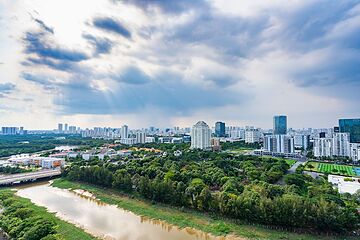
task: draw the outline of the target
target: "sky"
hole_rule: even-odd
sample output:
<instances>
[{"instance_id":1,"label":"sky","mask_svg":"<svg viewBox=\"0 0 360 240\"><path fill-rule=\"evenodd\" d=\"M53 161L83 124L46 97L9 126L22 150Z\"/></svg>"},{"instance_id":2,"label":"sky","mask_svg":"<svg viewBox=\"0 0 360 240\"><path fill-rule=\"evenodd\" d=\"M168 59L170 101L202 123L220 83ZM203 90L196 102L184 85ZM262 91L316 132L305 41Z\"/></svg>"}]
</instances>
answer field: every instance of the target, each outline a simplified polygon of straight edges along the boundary
<instances>
[{"instance_id":1,"label":"sky","mask_svg":"<svg viewBox=\"0 0 360 240\"><path fill-rule=\"evenodd\" d=\"M288 116L288 126L293 128L316 127L331 127L337 124L338 118L360 118L360 1L282 0L179 0L175 1L161 0L0 0L0 126L23 126L27 129L54 129L59 121L82 127L106 126L117 127L126 124L133 128L153 126L164 127L178 126L183 127L191 126L201 119L211 125L218 121L225 121L227 125L238 126L252 125L271 129L273 115L283 114Z\"/></svg>"}]
</instances>

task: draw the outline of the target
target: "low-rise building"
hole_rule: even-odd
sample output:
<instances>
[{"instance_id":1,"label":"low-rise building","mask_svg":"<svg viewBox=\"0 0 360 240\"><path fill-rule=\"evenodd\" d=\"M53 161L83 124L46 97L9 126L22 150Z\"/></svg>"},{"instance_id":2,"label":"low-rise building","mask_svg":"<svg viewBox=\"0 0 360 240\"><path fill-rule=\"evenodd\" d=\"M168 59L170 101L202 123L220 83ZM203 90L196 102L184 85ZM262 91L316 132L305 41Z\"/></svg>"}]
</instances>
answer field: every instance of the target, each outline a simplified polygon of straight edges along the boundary
<instances>
[{"instance_id":1,"label":"low-rise building","mask_svg":"<svg viewBox=\"0 0 360 240\"><path fill-rule=\"evenodd\" d=\"M43 160L42 158L41 164L42 168L45 168L50 169L64 166L65 161L63 160L65 159L55 158L44 158Z\"/></svg>"}]
</instances>

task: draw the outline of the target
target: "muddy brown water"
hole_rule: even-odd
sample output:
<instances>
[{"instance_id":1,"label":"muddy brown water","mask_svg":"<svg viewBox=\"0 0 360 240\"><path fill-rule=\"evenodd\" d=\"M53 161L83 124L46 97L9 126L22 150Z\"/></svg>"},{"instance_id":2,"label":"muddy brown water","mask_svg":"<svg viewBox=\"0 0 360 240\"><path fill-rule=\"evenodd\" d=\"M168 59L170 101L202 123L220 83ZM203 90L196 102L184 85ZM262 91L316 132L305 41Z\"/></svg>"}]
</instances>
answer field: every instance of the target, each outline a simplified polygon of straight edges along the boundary
<instances>
[{"instance_id":1,"label":"muddy brown water","mask_svg":"<svg viewBox=\"0 0 360 240\"><path fill-rule=\"evenodd\" d=\"M21 197L27 198L37 205L45 207L50 212L54 212L59 218L83 228L87 232L97 237L105 239L134 240L226 240L235 239L232 237L216 237L206 233L190 228L180 229L163 221L155 220L139 216L113 205L109 205L99 201L92 197L90 193L85 193L52 187L49 183L42 183L40 184L26 185L17 188L17 195Z\"/></svg>"}]
</instances>

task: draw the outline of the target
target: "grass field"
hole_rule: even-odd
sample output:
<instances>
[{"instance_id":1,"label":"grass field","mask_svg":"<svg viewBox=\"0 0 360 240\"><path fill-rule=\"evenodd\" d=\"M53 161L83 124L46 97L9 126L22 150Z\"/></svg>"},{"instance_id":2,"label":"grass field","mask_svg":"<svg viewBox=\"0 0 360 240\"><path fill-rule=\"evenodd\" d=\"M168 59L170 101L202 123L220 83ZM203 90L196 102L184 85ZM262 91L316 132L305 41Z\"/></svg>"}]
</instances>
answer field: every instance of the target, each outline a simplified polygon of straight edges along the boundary
<instances>
[{"instance_id":1,"label":"grass field","mask_svg":"<svg viewBox=\"0 0 360 240\"><path fill-rule=\"evenodd\" d=\"M270 156L262 156L262 158L271 158L279 160L285 160L286 162L287 163L288 163L290 167L296 163L297 161L298 160L290 159L282 158Z\"/></svg>"},{"instance_id":2,"label":"grass field","mask_svg":"<svg viewBox=\"0 0 360 240\"><path fill-rule=\"evenodd\" d=\"M181 228L189 227L217 235L233 234L241 238L248 239L267 239L271 240L284 239L300 239L304 240L321 239L344 239L344 237L339 237L319 236L307 234L300 234L268 229L262 226L256 225L251 225L243 223L236 223L231 220L217 216L212 216L199 212L186 209L179 209L172 206L157 203L157 204L131 196L131 197L124 195L119 192L105 188L83 183L73 182L63 179L57 179L53 182L53 186L65 189L84 189L94 194L101 201L110 204L116 205L121 208L132 212L138 215L148 217L152 219L158 219ZM354 239L356 238L347 237L347 239Z\"/></svg>"},{"instance_id":3,"label":"grass field","mask_svg":"<svg viewBox=\"0 0 360 240\"><path fill-rule=\"evenodd\" d=\"M37 217L38 216L48 220L52 221L58 226L57 231L57 233L60 238L60 239L67 240L81 239L82 240L90 240L97 239L74 225L60 219L56 217L54 213L49 213L46 209L46 208L38 206L34 204L28 199L20 197L15 195L15 192L7 189L1 189L0 194L11 193L12 193L13 198L24 207L33 210Z\"/></svg>"},{"instance_id":4,"label":"grass field","mask_svg":"<svg viewBox=\"0 0 360 240\"><path fill-rule=\"evenodd\" d=\"M324 173L341 175L348 176L356 176L355 172L352 166L343 165L327 163L313 162L308 162L305 167L305 170L310 171L312 171Z\"/></svg>"},{"instance_id":5,"label":"grass field","mask_svg":"<svg viewBox=\"0 0 360 240\"><path fill-rule=\"evenodd\" d=\"M254 149L248 148L235 148L237 149L226 150L229 152L235 154L244 154L249 152L253 150Z\"/></svg>"},{"instance_id":6,"label":"grass field","mask_svg":"<svg viewBox=\"0 0 360 240\"><path fill-rule=\"evenodd\" d=\"M297 161L293 159L285 159L286 163L288 163L290 167L294 165Z\"/></svg>"}]
</instances>

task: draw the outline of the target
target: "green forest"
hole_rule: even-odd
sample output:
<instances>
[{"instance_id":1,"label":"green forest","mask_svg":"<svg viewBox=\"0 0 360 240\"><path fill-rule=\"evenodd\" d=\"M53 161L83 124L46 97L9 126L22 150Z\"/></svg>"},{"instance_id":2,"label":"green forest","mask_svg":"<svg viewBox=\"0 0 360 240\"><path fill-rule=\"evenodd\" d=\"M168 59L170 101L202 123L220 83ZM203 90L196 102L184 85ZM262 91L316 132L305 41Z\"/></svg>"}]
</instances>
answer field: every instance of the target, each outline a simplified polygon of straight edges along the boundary
<instances>
[{"instance_id":1,"label":"green forest","mask_svg":"<svg viewBox=\"0 0 360 240\"><path fill-rule=\"evenodd\" d=\"M360 218L356 208L359 204L359 198L347 194L341 195L323 178L315 180L309 176L300 174L289 174L283 177L289 166L284 159L266 158L244 155L236 156L226 153L220 153L186 150L181 157L176 157L169 153L166 157L148 153L138 152L138 158L128 158L107 163L96 160L88 162L82 161L76 162L64 169L63 174L69 180L84 182L115 189L125 193L147 199L155 203L164 203L181 208L188 208L207 213L242 221L270 226L280 226L289 230L298 230L317 233L346 233L359 228ZM284 177L284 185L275 184Z\"/></svg>"},{"instance_id":2,"label":"green forest","mask_svg":"<svg viewBox=\"0 0 360 240\"><path fill-rule=\"evenodd\" d=\"M5 157L17 154L38 152L40 151L53 149L57 146L64 145L74 145L81 146L96 147L101 146L105 143L110 143L110 141L101 139L83 138L79 135L63 135L48 134L46 135L0 135L0 157ZM65 139L59 139L59 137L65 137Z\"/></svg>"}]
</instances>

